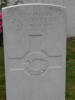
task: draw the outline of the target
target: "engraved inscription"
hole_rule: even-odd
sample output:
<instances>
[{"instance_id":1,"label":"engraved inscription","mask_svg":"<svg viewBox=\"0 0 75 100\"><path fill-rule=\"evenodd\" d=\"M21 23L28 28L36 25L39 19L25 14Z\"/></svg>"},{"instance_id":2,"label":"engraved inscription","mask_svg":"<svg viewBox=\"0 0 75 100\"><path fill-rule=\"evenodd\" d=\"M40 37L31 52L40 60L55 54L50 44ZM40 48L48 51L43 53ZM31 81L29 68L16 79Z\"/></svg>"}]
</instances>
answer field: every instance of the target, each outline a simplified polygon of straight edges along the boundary
<instances>
[{"instance_id":1,"label":"engraved inscription","mask_svg":"<svg viewBox=\"0 0 75 100\"><path fill-rule=\"evenodd\" d=\"M29 34L30 37L38 37L39 35L39 37L44 35L40 34Z\"/></svg>"}]
</instances>

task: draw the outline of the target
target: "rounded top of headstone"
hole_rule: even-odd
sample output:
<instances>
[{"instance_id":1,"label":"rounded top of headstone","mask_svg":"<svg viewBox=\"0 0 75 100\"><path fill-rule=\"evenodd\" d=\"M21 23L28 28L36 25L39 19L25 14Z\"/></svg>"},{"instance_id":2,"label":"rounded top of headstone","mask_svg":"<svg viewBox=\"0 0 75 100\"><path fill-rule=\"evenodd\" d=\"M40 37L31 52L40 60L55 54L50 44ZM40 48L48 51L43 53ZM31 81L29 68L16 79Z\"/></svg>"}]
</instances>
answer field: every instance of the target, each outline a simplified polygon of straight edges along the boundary
<instances>
[{"instance_id":1,"label":"rounded top of headstone","mask_svg":"<svg viewBox=\"0 0 75 100\"><path fill-rule=\"evenodd\" d=\"M3 9L14 8L27 6L45 6L49 7L58 8L59 9L60 7L61 10L65 8L67 8L61 5L58 5L45 3L27 3L25 4L13 5L12 6L1 8Z\"/></svg>"}]
</instances>

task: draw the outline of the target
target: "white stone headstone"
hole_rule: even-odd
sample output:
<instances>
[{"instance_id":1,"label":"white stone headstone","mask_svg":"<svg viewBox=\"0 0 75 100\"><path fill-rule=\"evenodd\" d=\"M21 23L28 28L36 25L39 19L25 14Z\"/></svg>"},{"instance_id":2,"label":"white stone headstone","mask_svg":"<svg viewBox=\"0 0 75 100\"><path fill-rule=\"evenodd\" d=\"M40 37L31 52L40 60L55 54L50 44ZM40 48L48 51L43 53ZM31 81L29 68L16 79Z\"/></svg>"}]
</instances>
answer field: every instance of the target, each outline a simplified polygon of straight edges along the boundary
<instances>
[{"instance_id":1,"label":"white stone headstone","mask_svg":"<svg viewBox=\"0 0 75 100\"><path fill-rule=\"evenodd\" d=\"M6 88L7 100L65 100L65 77L66 53L66 25L65 8L63 7L47 4L22 4L24 5L13 6L5 8L4 7L2 11L3 17L3 23L4 39L4 43L5 61L6 83Z\"/></svg>"},{"instance_id":2,"label":"white stone headstone","mask_svg":"<svg viewBox=\"0 0 75 100\"><path fill-rule=\"evenodd\" d=\"M65 0L65 5L67 8L67 19L68 25L67 23L68 27L68 37L69 37L73 36L71 37L75 36L75 0Z\"/></svg>"}]
</instances>

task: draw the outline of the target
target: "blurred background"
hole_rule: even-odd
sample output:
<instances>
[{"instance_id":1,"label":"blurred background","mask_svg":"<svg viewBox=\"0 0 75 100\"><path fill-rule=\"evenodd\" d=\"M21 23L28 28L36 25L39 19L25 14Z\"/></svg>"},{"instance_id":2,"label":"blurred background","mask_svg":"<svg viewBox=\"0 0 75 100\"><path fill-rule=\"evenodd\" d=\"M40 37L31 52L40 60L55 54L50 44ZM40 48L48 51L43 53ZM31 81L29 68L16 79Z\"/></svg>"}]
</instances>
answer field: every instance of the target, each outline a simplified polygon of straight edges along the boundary
<instances>
[{"instance_id":1,"label":"blurred background","mask_svg":"<svg viewBox=\"0 0 75 100\"><path fill-rule=\"evenodd\" d=\"M75 100L75 37L70 37L68 38L67 39L67 55L66 62L67 60L66 65L66 98L65 96L66 100ZM2 23L2 15L1 8L6 6L8 6L6 5L10 3L6 0L2 0L0 3L0 100L6 100L6 95L5 80L5 75L4 60L4 55L3 40L3 35L2 26L3 28ZM12 5L18 4L23 2L20 0L10 0L11 5L14 4Z\"/></svg>"}]
</instances>

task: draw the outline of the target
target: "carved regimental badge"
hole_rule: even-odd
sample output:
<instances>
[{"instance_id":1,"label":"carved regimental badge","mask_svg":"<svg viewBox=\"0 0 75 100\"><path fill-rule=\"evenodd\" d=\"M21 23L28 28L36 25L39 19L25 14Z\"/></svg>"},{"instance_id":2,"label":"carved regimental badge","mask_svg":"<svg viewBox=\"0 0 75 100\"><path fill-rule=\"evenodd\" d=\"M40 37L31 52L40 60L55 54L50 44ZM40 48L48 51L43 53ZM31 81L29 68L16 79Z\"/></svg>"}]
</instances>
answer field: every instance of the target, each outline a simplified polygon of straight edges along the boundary
<instances>
[{"instance_id":1,"label":"carved regimental badge","mask_svg":"<svg viewBox=\"0 0 75 100\"><path fill-rule=\"evenodd\" d=\"M24 63L25 67L24 71L28 73L29 75L36 76L40 76L47 71L48 65L49 65L47 59L46 60L46 55L40 52L32 52L34 53L29 53L26 58L25 61L25 65Z\"/></svg>"}]
</instances>

